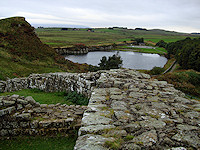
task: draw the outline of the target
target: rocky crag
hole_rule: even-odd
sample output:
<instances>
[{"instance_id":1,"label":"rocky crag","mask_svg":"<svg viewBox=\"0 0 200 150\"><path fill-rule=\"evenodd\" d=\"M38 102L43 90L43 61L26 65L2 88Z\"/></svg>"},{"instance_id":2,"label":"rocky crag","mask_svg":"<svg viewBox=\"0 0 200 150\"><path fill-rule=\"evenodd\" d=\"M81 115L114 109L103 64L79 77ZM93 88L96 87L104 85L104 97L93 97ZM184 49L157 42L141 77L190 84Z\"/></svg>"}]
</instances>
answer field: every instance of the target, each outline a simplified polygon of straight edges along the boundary
<instances>
[{"instance_id":1,"label":"rocky crag","mask_svg":"<svg viewBox=\"0 0 200 150\"><path fill-rule=\"evenodd\" d=\"M200 149L200 101L186 99L184 93L177 90L170 84L164 81L158 81L155 79L151 79L150 76L133 70L125 69L117 69L119 70L99 71L95 73L81 74L57 73L51 74L33 75L29 77L21 79L13 79L8 81L0 82L0 87L1 91L19 90L25 88L38 88L47 91L60 91L75 90L86 95L90 98L88 106L84 112L79 131L79 136L76 142L75 150L96 150L119 149L168 149L172 148L191 149Z\"/></svg>"}]
</instances>

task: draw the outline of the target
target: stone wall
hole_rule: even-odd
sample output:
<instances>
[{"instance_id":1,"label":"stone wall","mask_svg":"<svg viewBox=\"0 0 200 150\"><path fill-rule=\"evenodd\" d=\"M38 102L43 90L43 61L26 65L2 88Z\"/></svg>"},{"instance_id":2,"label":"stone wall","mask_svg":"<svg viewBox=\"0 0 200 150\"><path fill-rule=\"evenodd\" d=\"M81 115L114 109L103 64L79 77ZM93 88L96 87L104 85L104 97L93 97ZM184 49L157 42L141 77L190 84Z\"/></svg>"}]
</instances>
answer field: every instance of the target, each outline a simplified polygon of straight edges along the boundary
<instances>
[{"instance_id":1,"label":"stone wall","mask_svg":"<svg viewBox=\"0 0 200 150\"><path fill-rule=\"evenodd\" d=\"M190 149L200 149L200 102L196 100L186 99L184 93L177 90L170 84L165 81L158 81L149 77L151 76L131 70L125 69L123 70L118 70L102 71L101 76L98 80L93 90L88 106L88 108L84 113L82 120L81 127L79 130L79 136L76 142L75 150L99 150L120 149L124 150L147 149L179 149L183 150Z\"/></svg>"},{"instance_id":2,"label":"stone wall","mask_svg":"<svg viewBox=\"0 0 200 150\"><path fill-rule=\"evenodd\" d=\"M54 48L57 53L61 55L69 55L71 54L76 55L87 54L88 52L95 51L105 51L112 50L114 47L111 45L107 45L109 46L93 46L80 48L74 47L58 48Z\"/></svg>"},{"instance_id":3,"label":"stone wall","mask_svg":"<svg viewBox=\"0 0 200 150\"><path fill-rule=\"evenodd\" d=\"M24 78L18 78L10 79L6 81L1 81L0 79L0 92L6 92L17 91L22 89L35 88L43 90L46 92L66 91L76 91L88 97L90 97L91 93L91 87L95 85L95 81L99 78L100 74L98 72L96 73L79 73L81 74L73 73L59 73L39 74L33 74L28 77Z\"/></svg>"},{"instance_id":4,"label":"stone wall","mask_svg":"<svg viewBox=\"0 0 200 150\"><path fill-rule=\"evenodd\" d=\"M53 105L40 104L36 102L32 97L28 97L24 98L17 95L12 96L0 97L0 136L27 135L41 135L61 133L65 134L66 133L73 129L78 129L80 126L82 115L85 108L84 106L70 106L57 104ZM48 74L33 74L28 77L24 78L18 78L10 79L6 81L0 81L0 92L8 92L17 91L23 89L32 89L36 88L42 90L46 92L71 91L76 91L90 98L92 88L95 84L100 75L99 73L79 73L81 74L73 73L50 73Z\"/></svg>"},{"instance_id":5,"label":"stone wall","mask_svg":"<svg viewBox=\"0 0 200 150\"><path fill-rule=\"evenodd\" d=\"M66 135L66 134L70 133L71 130L78 129L80 126L82 115L87 106L75 106L73 105L69 106L65 104L61 105L62 104L50 105L44 104L40 104L34 100L31 96L25 97L27 98L17 95L13 95L11 96L1 96L0 99L0 137L8 136L27 135L55 135L58 133Z\"/></svg>"},{"instance_id":6,"label":"stone wall","mask_svg":"<svg viewBox=\"0 0 200 150\"><path fill-rule=\"evenodd\" d=\"M155 79L151 79L149 75L145 74L129 69L115 69L117 70L99 71L95 73L76 74L70 73L65 73L35 74L25 78L0 81L0 88L1 92L19 90L25 88L38 88L48 92L55 91L63 91L74 90L86 95L90 98L88 106L84 112L82 120L80 125L80 119L75 119L75 123L79 128L79 136L76 142L75 150L81 150L85 149L90 150L99 149L103 150L114 149L174 149L200 149L200 101L185 98L185 94L176 89L165 81L158 81ZM14 135L17 133L28 133L32 134L43 133L47 134L55 129L55 133L59 132L66 133L74 124L67 112L73 109L72 115L76 113L81 116L83 110L80 106L52 105L40 105L34 102L31 97L25 98L14 95L0 98L0 104L1 108L0 113L1 125L0 123L1 135ZM38 128L32 129L33 118L42 118L37 124ZM52 117L59 122L57 126L54 120L45 120ZM20 130L9 130L18 125ZM29 120L20 120L27 118L34 117ZM19 119L17 125L15 120ZM64 127L63 124L69 124Z\"/></svg>"}]
</instances>

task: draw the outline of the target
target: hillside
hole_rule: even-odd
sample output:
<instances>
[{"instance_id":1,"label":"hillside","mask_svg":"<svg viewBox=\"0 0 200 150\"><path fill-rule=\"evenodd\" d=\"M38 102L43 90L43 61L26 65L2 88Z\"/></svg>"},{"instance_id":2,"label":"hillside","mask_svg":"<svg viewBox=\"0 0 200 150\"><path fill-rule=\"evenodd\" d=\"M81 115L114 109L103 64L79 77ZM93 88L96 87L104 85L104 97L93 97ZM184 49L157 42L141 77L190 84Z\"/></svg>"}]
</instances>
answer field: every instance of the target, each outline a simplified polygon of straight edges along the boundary
<instances>
[{"instance_id":1,"label":"hillside","mask_svg":"<svg viewBox=\"0 0 200 150\"><path fill-rule=\"evenodd\" d=\"M69 61L65 61L63 57L57 54L52 48L47 45L43 44L34 32L34 28L22 17L14 17L0 20L0 80L5 79L7 77L11 78L16 77L20 77L29 75L31 73L38 73L55 72L59 71L78 72L82 72L88 67L83 65L75 64Z\"/></svg>"}]
</instances>

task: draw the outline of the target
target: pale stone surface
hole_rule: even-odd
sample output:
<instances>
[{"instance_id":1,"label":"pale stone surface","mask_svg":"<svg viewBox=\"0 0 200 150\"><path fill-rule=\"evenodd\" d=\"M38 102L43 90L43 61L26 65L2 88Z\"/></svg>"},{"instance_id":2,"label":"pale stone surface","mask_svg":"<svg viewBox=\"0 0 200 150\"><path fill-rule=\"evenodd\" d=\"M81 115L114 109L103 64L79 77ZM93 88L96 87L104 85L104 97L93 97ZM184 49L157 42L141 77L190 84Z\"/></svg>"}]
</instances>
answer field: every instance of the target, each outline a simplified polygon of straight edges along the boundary
<instances>
[{"instance_id":1,"label":"pale stone surface","mask_svg":"<svg viewBox=\"0 0 200 150\"><path fill-rule=\"evenodd\" d=\"M106 132L108 130L114 129L116 127L113 125L89 125L91 126L81 127L79 130L78 136L79 134L79 136L87 134L100 134Z\"/></svg>"},{"instance_id":2,"label":"pale stone surface","mask_svg":"<svg viewBox=\"0 0 200 150\"><path fill-rule=\"evenodd\" d=\"M104 146L105 142L108 141L113 141L113 139L111 138L106 138L100 135L96 135L89 134L85 135L78 137L76 144L74 148L74 150L110 150Z\"/></svg>"}]
</instances>

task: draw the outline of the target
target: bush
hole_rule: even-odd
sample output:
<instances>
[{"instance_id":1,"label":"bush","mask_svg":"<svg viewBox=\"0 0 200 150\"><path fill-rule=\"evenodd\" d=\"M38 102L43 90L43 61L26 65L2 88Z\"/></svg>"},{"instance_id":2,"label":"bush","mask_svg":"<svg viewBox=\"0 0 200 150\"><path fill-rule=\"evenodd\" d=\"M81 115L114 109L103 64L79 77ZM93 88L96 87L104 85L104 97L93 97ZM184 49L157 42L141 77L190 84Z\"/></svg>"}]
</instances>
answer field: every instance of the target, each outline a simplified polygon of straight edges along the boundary
<instances>
[{"instance_id":1,"label":"bush","mask_svg":"<svg viewBox=\"0 0 200 150\"><path fill-rule=\"evenodd\" d=\"M154 67L150 72L150 74L154 75L158 75L165 71L165 69L160 67Z\"/></svg>"},{"instance_id":2,"label":"bush","mask_svg":"<svg viewBox=\"0 0 200 150\"><path fill-rule=\"evenodd\" d=\"M85 48L86 46L86 45L82 43L78 43L74 45L74 47L79 48Z\"/></svg>"},{"instance_id":3,"label":"bush","mask_svg":"<svg viewBox=\"0 0 200 150\"><path fill-rule=\"evenodd\" d=\"M105 56L101 57L103 58L101 59L99 64L98 64L100 68L101 69L105 70L114 69L119 69L121 67L122 63L123 62L121 58L118 54L113 54L115 55L111 56L107 59L107 57Z\"/></svg>"},{"instance_id":4,"label":"bush","mask_svg":"<svg viewBox=\"0 0 200 150\"><path fill-rule=\"evenodd\" d=\"M156 42L156 46L165 48L167 44L167 43L162 40L160 40L157 44Z\"/></svg>"},{"instance_id":5,"label":"bush","mask_svg":"<svg viewBox=\"0 0 200 150\"><path fill-rule=\"evenodd\" d=\"M73 104L80 105L88 105L89 99L81 94L78 93L74 91L75 92L70 92L66 93L66 97L65 95L64 99L73 103Z\"/></svg>"},{"instance_id":6,"label":"bush","mask_svg":"<svg viewBox=\"0 0 200 150\"><path fill-rule=\"evenodd\" d=\"M180 90L185 93L200 97L200 73L192 70L181 70L183 71L179 71L171 73L172 72L162 75L155 77L159 80L164 80L171 84L173 84L175 88L179 89Z\"/></svg>"}]
</instances>

